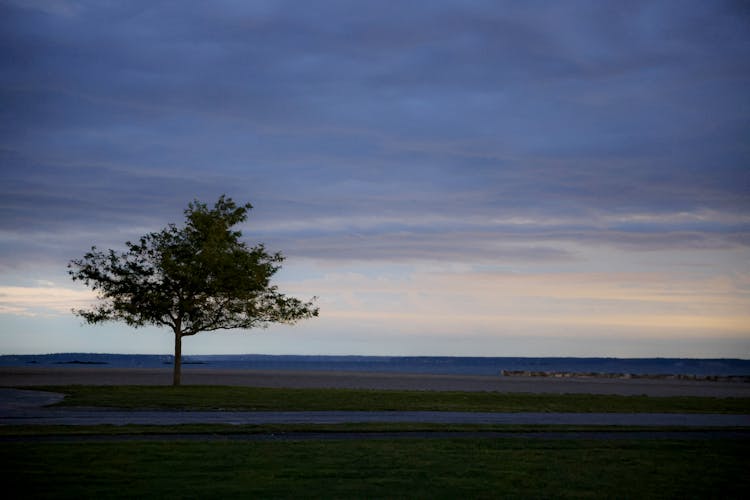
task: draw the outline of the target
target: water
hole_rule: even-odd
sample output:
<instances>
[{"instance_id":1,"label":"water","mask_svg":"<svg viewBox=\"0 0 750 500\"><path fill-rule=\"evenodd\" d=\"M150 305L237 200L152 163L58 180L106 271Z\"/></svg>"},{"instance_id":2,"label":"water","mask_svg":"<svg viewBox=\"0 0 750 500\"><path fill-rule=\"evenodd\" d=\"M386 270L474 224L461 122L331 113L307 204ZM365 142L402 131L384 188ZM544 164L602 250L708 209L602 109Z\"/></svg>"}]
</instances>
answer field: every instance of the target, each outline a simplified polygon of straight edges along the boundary
<instances>
[{"instance_id":1,"label":"water","mask_svg":"<svg viewBox=\"0 0 750 500\"><path fill-rule=\"evenodd\" d=\"M506 357L462 357L336 356L281 355L205 355L183 356L184 369L235 369L388 372L436 374L498 375L502 370L588 373L625 373L645 375L750 376L750 360L734 359L646 358ZM153 355L62 353L41 355L0 355L0 366L33 366L121 368L155 368L172 366L172 355Z\"/></svg>"}]
</instances>

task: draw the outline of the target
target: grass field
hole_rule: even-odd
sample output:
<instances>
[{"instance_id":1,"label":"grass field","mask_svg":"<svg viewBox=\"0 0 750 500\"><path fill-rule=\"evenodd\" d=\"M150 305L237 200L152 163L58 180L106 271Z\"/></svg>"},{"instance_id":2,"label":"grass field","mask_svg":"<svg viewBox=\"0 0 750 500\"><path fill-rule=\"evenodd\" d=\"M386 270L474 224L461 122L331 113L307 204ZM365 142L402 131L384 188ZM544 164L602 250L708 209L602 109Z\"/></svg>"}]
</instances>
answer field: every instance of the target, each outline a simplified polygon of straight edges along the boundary
<instances>
[{"instance_id":1,"label":"grass field","mask_svg":"<svg viewBox=\"0 0 750 500\"><path fill-rule=\"evenodd\" d=\"M536 425L514 424L447 424L425 423L370 423L355 422L332 424L202 424L146 425L135 424L119 425L103 424L95 425L0 425L0 437L29 437L38 436L55 437L118 436L181 435L206 435L231 437L236 435L257 434L324 433L334 436L341 433L356 433L364 435L383 433L423 433L428 434L450 432L458 433L495 432L520 434L525 433L533 433L540 436L553 433L616 433L623 436L632 435L642 432L657 432L702 433L710 431L750 431L749 427L724 427L648 426L583 425Z\"/></svg>"},{"instance_id":2,"label":"grass field","mask_svg":"<svg viewBox=\"0 0 750 500\"><path fill-rule=\"evenodd\" d=\"M482 392L394 391L380 390L318 389L286 389L218 386L188 386L176 387L154 386L52 386L30 388L65 393L66 397L61 404L67 406L99 406L124 408L283 411L322 410L348 410L377 411L402 410L516 412L617 412L732 413L741 414L750 413L750 398L664 397L569 394L529 394Z\"/></svg>"},{"instance_id":3,"label":"grass field","mask_svg":"<svg viewBox=\"0 0 750 500\"><path fill-rule=\"evenodd\" d=\"M567 441L511 439L434 439L414 440L275 442L175 442L153 443L132 442L104 443L3 443L1 454L4 491L15 491L19 498L455 498L604 498L744 498L750 486L746 457L747 443L723 440L701 441L587 441Z\"/></svg>"},{"instance_id":4,"label":"grass field","mask_svg":"<svg viewBox=\"0 0 750 500\"><path fill-rule=\"evenodd\" d=\"M457 498L744 498L750 486L746 457L748 439L636 439L627 427L534 426L405 424L310 425L42 426L1 426L0 468L4 489L21 498ZM417 410L603 412L702 412L750 413L750 399L724 398L517 394L446 392L279 389L229 387L56 386L43 389L66 393L65 406L105 406L125 408L267 410ZM416 439L408 438L348 439L289 441L234 441L232 435L307 432L452 432L492 431L519 432L589 431L618 431L618 440L477 437ZM187 441L180 437L154 442L114 440L124 434L135 436L154 434L207 434L225 436L220 441ZM72 442L36 442L39 436L77 439ZM85 440L94 434L96 441Z\"/></svg>"}]
</instances>

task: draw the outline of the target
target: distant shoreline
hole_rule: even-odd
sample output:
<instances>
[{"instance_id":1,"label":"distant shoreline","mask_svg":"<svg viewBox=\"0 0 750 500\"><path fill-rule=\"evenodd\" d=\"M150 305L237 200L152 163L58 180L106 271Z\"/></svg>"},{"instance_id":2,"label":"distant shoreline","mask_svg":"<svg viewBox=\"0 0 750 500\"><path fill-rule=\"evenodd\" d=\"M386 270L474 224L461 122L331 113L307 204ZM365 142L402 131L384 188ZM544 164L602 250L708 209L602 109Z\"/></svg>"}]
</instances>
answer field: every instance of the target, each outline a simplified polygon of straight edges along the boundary
<instances>
[{"instance_id":1,"label":"distant shoreline","mask_svg":"<svg viewBox=\"0 0 750 500\"><path fill-rule=\"evenodd\" d=\"M639 358L531 357L413 356L278 355L239 354L235 355L183 355L182 365L209 370L243 370L359 372L375 372L456 375L507 376L578 378L676 378L686 380L726 381L739 380L735 377L750 377L750 360L727 358ZM0 367L20 367L27 366L48 367L53 366L68 367L98 365L104 368L167 368L173 364L173 356L168 354L156 355L101 353L59 353L32 355L0 355Z\"/></svg>"},{"instance_id":2,"label":"distant shoreline","mask_svg":"<svg viewBox=\"0 0 750 500\"><path fill-rule=\"evenodd\" d=\"M554 378L597 378L630 380L631 379L670 380L702 381L713 382L721 382L750 383L750 376L740 375L701 375L679 374L649 374L627 373L580 372L539 371L519 370L501 370L500 375L504 377L531 377Z\"/></svg>"}]
</instances>

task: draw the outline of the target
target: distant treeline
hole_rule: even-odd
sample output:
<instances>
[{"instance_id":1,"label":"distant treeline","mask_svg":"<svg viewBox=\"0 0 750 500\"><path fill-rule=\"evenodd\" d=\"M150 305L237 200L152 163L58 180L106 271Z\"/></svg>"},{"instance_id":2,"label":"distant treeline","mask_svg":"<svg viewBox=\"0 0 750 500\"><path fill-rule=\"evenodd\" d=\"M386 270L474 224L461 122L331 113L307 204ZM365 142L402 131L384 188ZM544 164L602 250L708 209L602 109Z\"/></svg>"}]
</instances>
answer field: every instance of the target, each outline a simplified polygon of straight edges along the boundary
<instances>
[{"instance_id":1,"label":"distant treeline","mask_svg":"<svg viewBox=\"0 0 750 500\"><path fill-rule=\"evenodd\" d=\"M717 382L750 382L750 376L740 375L701 375L679 374L646 374L624 373L577 372L537 371L523 370L502 370L499 375L504 376L544 377L559 378L605 378L628 379L649 379L672 380L716 381Z\"/></svg>"}]
</instances>

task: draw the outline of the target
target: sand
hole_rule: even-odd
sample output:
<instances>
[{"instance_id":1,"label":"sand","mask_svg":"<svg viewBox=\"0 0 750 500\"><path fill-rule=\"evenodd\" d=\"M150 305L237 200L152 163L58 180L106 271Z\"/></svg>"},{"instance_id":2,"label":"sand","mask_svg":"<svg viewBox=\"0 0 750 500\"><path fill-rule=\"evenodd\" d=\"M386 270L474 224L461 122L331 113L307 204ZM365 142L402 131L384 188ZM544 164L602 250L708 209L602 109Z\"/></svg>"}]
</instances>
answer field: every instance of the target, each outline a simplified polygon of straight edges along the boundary
<instances>
[{"instance_id":1,"label":"sand","mask_svg":"<svg viewBox=\"0 0 750 500\"><path fill-rule=\"evenodd\" d=\"M183 368L182 383L186 385L216 385L299 388L345 388L399 390L468 391L518 392L529 393L571 393L673 396L750 397L750 383L665 380L590 378L585 377L560 379L539 377L520 377L409 374L397 373L295 371L243 370L217 370L187 367ZM69 385L73 384L94 385L170 385L172 376L170 368L145 369L139 368L78 367L0 367L0 386L11 387Z\"/></svg>"}]
</instances>

